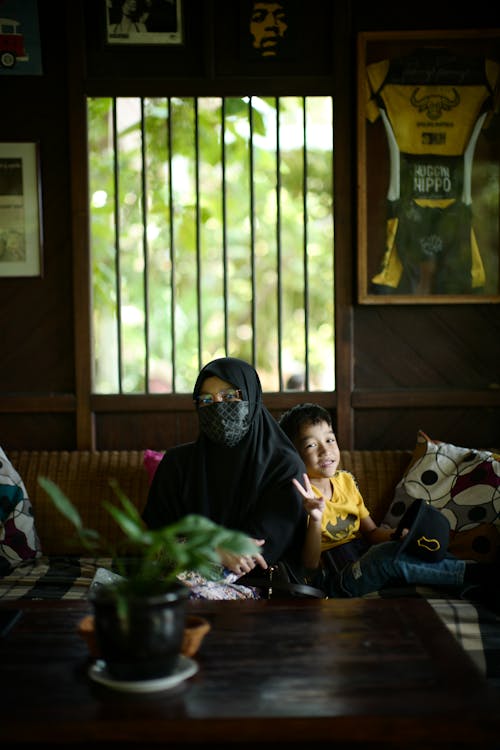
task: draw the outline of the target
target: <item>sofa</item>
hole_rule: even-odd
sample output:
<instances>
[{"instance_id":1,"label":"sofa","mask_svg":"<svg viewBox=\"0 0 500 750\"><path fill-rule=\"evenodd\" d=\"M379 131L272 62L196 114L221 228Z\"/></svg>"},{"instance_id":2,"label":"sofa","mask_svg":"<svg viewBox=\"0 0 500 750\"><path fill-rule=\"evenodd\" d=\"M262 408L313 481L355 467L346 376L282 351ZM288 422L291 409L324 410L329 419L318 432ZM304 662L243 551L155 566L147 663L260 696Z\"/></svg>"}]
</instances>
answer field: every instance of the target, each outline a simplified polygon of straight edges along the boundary
<instances>
[{"instance_id":1,"label":"sofa","mask_svg":"<svg viewBox=\"0 0 500 750\"><path fill-rule=\"evenodd\" d=\"M96 573L112 566L112 560L90 558L77 541L71 524L60 514L38 482L40 476L52 479L76 506L86 527L98 529L109 540L116 542L121 538L121 531L103 505L103 501L117 501L109 480L115 480L121 489L140 510L144 507L151 475L145 468L145 451L130 450L110 451L14 451L9 451L8 458L20 478L31 506L39 547L35 555L12 566L12 570L0 578L0 599L49 599L53 598L84 599ZM461 598L456 591L444 591L406 585L381 591L367 596L425 597L493 686L500 688L500 613L480 602ZM352 472L374 520L379 523L386 519L389 510L397 500L402 478L415 460L415 452L399 450L360 451L341 451L340 468ZM232 585L230 598L248 598L246 588ZM207 588L207 598L226 598Z\"/></svg>"},{"instance_id":2,"label":"sofa","mask_svg":"<svg viewBox=\"0 0 500 750\"><path fill-rule=\"evenodd\" d=\"M59 513L45 491L38 483L38 477L42 476L53 480L70 499L77 508L85 525L101 532L112 542L117 542L121 532L103 505L103 500L116 501L116 496L109 482L113 479L117 481L121 489L141 512L145 504L149 483L149 476L145 467L143 451L124 450L120 451L10 451L8 456L24 483L34 510L37 533L40 539L42 551L46 555L84 554L86 550L75 545L76 541L71 524ZM342 451L341 466L354 474L357 479L365 501L376 521L381 521L391 499L395 487L411 457L411 451Z\"/></svg>"},{"instance_id":3,"label":"sofa","mask_svg":"<svg viewBox=\"0 0 500 750\"><path fill-rule=\"evenodd\" d=\"M47 477L57 484L79 511L85 526L99 531L112 543L118 542L122 533L104 506L103 501L116 502L117 498L109 480L114 479L130 500L141 510L145 504L148 488L148 476L144 466L144 451L123 450L117 451L10 451L8 457L23 481L33 508L37 532L43 554L50 556L73 555L84 555L86 551L77 541L72 524L60 514L45 491L38 483L38 477Z\"/></svg>"}]
</instances>

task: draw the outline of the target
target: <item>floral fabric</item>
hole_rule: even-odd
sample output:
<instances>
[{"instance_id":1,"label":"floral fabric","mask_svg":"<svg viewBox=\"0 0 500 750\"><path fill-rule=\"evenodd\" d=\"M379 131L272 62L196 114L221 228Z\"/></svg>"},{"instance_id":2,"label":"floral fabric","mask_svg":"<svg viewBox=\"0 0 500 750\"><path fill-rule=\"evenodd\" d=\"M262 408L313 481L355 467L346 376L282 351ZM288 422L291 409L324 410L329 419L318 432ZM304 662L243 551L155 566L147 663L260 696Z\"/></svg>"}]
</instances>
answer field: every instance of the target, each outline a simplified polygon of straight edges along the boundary
<instances>
[{"instance_id":1,"label":"floral fabric","mask_svg":"<svg viewBox=\"0 0 500 750\"><path fill-rule=\"evenodd\" d=\"M32 505L28 497L24 483L2 448L0 448L0 575L4 575L14 567L23 561L36 558L41 555L41 546L36 530Z\"/></svg>"}]
</instances>

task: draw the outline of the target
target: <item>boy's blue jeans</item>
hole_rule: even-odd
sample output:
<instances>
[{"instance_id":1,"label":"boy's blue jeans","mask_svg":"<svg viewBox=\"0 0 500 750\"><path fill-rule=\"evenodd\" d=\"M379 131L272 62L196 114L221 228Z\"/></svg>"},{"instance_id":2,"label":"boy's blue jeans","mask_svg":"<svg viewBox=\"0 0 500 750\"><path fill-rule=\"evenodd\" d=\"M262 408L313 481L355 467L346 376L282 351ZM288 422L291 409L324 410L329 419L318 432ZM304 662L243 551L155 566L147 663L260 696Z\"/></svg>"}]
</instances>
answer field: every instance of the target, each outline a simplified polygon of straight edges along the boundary
<instances>
[{"instance_id":1,"label":"boy's blue jeans","mask_svg":"<svg viewBox=\"0 0 500 750\"><path fill-rule=\"evenodd\" d=\"M331 590L326 593L331 597L342 596L357 597L379 590L388 585L396 585L405 582L411 584L460 586L463 582L466 562L449 555L439 562L425 562L415 557L403 553L395 560L395 555L401 543L390 541L371 546L357 561L349 563L341 570L335 581L331 581Z\"/></svg>"}]
</instances>

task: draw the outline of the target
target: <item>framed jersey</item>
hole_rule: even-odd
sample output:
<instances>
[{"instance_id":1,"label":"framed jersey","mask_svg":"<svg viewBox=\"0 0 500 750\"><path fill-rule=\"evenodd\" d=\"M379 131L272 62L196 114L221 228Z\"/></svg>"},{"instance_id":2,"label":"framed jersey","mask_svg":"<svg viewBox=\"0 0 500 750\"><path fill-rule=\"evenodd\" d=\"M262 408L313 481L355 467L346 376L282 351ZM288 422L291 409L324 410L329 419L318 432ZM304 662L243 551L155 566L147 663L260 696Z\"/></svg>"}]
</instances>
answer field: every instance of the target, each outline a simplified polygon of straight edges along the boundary
<instances>
[{"instance_id":1,"label":"framed jersey","mask_svg":"<svg viewBox=\"0 0 500 750\"><path fill-rule=\"evenodd\" d=\"M373 304L415 303L500 302L500 29L490 30L363 32L358 35L357 71L358 151L358 302Z\"/></svg>"}]
</instances>

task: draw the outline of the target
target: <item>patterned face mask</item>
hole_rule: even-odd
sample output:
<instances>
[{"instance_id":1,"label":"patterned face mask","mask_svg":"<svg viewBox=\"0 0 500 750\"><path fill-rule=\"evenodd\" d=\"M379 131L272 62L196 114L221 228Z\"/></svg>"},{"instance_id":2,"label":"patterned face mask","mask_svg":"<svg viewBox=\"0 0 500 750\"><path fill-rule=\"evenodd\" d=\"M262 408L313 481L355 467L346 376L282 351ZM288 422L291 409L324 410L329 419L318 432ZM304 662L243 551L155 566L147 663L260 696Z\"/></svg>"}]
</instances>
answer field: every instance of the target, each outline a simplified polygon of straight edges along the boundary
<instances>
[{"instance_id":1,"label":"patterned face mask","mask_svg":"<svg viewBox=\"0 0 500 750\"><path fill-rule=\"evenodd\" d=\"M248 432L250 426L249 415L249 403L245 401L238 401L236 402L219 402L199 409L198 412L200 427L201 431L211 440L216 443L231 447L236 446Z\"/></svg>"}]
</instances>

